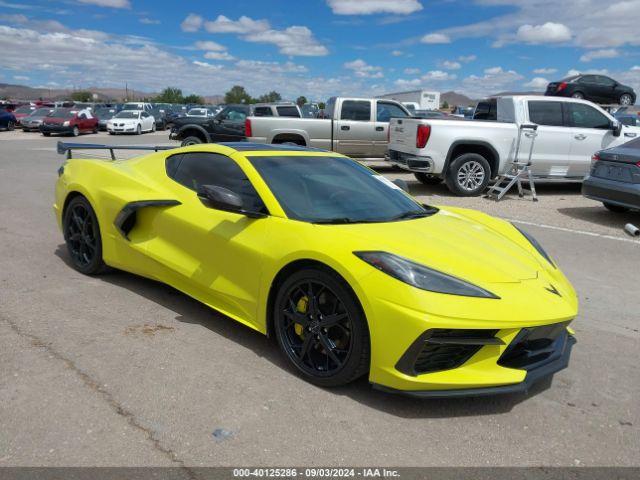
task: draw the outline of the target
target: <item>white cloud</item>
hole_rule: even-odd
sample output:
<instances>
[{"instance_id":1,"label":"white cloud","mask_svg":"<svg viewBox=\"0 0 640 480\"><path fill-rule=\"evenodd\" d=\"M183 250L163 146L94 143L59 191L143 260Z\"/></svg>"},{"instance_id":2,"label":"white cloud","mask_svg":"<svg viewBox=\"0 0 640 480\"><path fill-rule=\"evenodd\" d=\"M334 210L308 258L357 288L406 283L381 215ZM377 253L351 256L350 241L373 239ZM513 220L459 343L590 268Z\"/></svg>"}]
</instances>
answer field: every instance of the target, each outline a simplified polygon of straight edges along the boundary
<instances>
[{"instance_id":1,"label":"white cloud","mask_svg":"<svg viewBox=\"0 0 640 480\"><path fill-rule=\"evenodd\" d=\"M270 23L266 20L255 20L243 15L236 21L230 19L224 15L220 15L213 21L208 21L204 24L207 31L211 33L231 33L246 34L266 31L270 29Z\"/></svg>"},{"instance_id":2,"label":"white cloud","mask_svg":"<svg viewBox=\"0 0 640 480\"><path fill-rule=\"evenodd\" d=\"M18 81L27 81L31 78L30 77L22 75L14 75L13 78L14 79Z\"/></svg>"},{"instance_id":3,"label":"white cloud","mask_svg":"<svg viewBox=\"0 0 640 480\"><path fill-rule=\"evenodd\" d=\"M393 50L391 53L392 56L394 56L398 57L404 55L404 52L400 50Z\"/></svg>"},{"instance_id":4,"label":"white cloud","mask_svg":"<svg viewBox=\"0 0 640 480\"><path fill-rule=\"evenodd\" d=\"M129 0L79 0L80 3L95 5L103 7L116 8L130 8L131 6Z\"/></svg>"},{"instance_id":5,"label":"white cloud","mask_svg":"<svg viewBox=\"0 0 640 480\"><path fill-rule=\"evenodd\" d=\"M459 56L458 59L460 62L465 63L469 63L475 61L477 58L477 56L472 54L472 55L463 56Z\"/></svg>"},{"instance_id":6,"label":"white cloud","mask_svg":"<svg viewBox=\"0 0 640 480\"><path fill-rule=\"evenodd\" d=\"M214 41L198 41L194 44L194 48L198 50L211 51L224 51L228 49L224 46Z\"/></svg>"},{"instance_id":7,"label":"white cloud","mask_svg":"<svg viewBox=\"0 0 640 480\"><path fill-rule=\"evenodd\" d=\"M602 49L598 50L589 51L580 57L580 61L585 62L589 62L595 59L604 59L615 58L620 56L620 52L615 49Z\"/></svg>"},{"instance_id":8,"label":"white cloud","mask_svg":"<svg viewBox=\"0 0 640 480\"><path fill-rule=\"evenodd\" d=\"M226 51L221 52L211 51L207 51L204 55L204 57L208 59L219 60L228 61L236 59Z\"/></svg>"},{"instance_id":9,"label":"white cloud","mask_svg":"<svg viewBox=\"0 0 640 480\"><path fill-rule=\"evenodd\" d=\"M459 62L446 60L448 61L446 61L442 62L441 65L442 67L448 70L456 70L461 68L461 64Z\"/></svg>"},{"instance_id":10,"label":"white cloud","mask_svg":"<svg viewBox=\"0 0 640 480\"><path fill-rule=\"evenodd\" d=\"M156 25L162 23L158 20L145 17L143 17L139 19L140 23L148 25Z\"/></svg>"},{"instance_id":11,"label":"white cloud","mask_svg":"<svg viewBox=\"0 0 640 480\"><path fill-rule=\"evenodd\" d=\"M355 60L350 62L346 62L343 66L347 69L352 70L356 77L365 78L381 78L384 76L382 72L382 67L369 65L364 60L360 59Z\"/></svg>"},{"instance_id":12,"label":"white cloud","mask_svg":"<svg viewBox=\"0 0 640 480\"><path fill-rule=\"evenodd\" d=\"M181 24L181 29L186 32L195 32L199 30L202 26L203 22L203 18L201 16L194 14L189 14Z\"/></svg>"},{"instance_id":13,"label":"white cloud","mask_svg":"<svg viewBox=\"0 0 640 480\"><path fill-rule=\"evenodd\" d=\"M555 68L538 68L533 70L533 73L538 74L552 74L557 72L557 69Z\"/></svg>"},{"instance_id":14,"label":"white cloud","mask_svg":"<svg viewBox=\"0 0 640 480\"><path fill-rule=\"evenodd\" d=\"M405 74L409 75L413 75L421 73L419 68L405 68L404 71Z\"/></svg>"},{"instance_id":15,"label":"white cloud","mask_svg":"<svg viewBox=\"0 0 640 480\"><path fill-rule=\"evenodd\" d=\"M633 66L630 70L631 71L640 71L640 66L636 65L637 66Z\"/></svg>"},{"instance_id":16,"label":"white cloud","mask_svg":"<svg viewBox=\"0 0 640 480\"><path fill-rule=\"evenodd\" d=\"M432 44L446 44L452 42L449 36L445 34L441 33L431 33L424 35L421 39L421 43Z\"/></svg>"},{"instance_id":17,"label":"white cloud","mask_svg":"<svg viewBox=\"0 0 640 480\"><path fill-rule=\"evenodd\" d=\"M523 42L533 44L554 43L570 41L572 35L570 30L565 24L551 22L547 22L540 25L534 25L526 24L519 27L516 35L517 39Z\"/></svg>"},{"instance_id":18,"label":"white cloud","mask_svg":"<svg viewBox=\"0 0 640 480\"><path fill-rule=\"evenodd\" d=\"M334 14L341 15L364 15L380 13L409 14L422 10L423 7L419 0L327 0L327 4L332 10Z\"/></svg>"},{"instance_id":19,"label":"white cloud","mask_svg":"<svg viewBox=\"0 0 640 480\"><path fill-rule=\"evenodd\" d=\"M406 88L417 87L421 85L422 84L422 80L418 79L413 79L409 80L403 79L398 79L394 81L395 85L401 88Z\"/></svg>"},{"instance_id":20,"label":"white cloud","mask_svg":"<svg viewBox=\"0 0 640 480\"><path fill-rule=\"evenodd\" d=\"M427 81L448 81L456 79L458 77L454 74L452 74L439 70L434 70L428 72L421 77L422 80Z\"/></svg>"},{"instance_id":21,"label":"white cloud","mask_svg":"<svg viewBox=\"0 0 640 480\"><path fill-rule=\"evenodd\" d=\"M549 82L550 81L545 78L541 77L534 77L533 79L523 85L524 87L528 87L533 89L536 90L545 90Z\"/></svg>"},{"instance_id":22,"label":"white cloud","mask_svg":"<svg viewBox=\"0 0 640 480\"><path fill-rule=\"evenodd\" d=\"M524 77L513 70L505 70L499 66L485 69L483 76L471 75L462 80L461 88L465 93L473 98L478 98L508 90L517 88L518 84Z\"/></svg>"}]
</instances>

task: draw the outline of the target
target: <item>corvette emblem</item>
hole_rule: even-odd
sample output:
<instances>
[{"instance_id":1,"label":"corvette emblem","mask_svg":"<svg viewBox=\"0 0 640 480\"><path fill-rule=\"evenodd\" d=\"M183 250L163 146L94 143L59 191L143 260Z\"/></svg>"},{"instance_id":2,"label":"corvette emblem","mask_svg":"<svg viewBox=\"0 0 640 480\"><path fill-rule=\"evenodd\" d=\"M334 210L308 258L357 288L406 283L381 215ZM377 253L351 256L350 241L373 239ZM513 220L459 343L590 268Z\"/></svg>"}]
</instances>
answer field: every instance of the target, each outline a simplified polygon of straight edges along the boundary
<instances>
[{"instance_id":1,"label":"corvette emblem","mask_svg":"<svg viewBox=\"0 0 640 480\"><path fill-rule=\"evenodd\" d=\"M560 297L562 296L558 290L551 284L550 283L549 287L545 287L546 290Z\"/></svg>"}]
</instances>

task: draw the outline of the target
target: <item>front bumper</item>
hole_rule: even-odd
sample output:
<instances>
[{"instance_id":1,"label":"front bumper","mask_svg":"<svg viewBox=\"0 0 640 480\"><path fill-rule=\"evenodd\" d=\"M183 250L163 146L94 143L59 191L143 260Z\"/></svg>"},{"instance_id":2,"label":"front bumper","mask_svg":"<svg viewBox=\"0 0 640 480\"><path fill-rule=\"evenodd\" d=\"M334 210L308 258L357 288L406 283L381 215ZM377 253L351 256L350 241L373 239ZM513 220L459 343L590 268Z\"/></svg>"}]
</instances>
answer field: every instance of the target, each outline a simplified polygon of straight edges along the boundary
<instances>
[{"instance_id":1,"label":"front bumper","mask_svg":"<svg viewBox=\"0 0 640 480\"><path fill-rule=\"evenodd\" d=\"M66 134L70 134L74 131L72 126L66 126L50 124L42 124L39 129L41 133L51 133Z\"/></svg>"},{"instance_id":2,"label":"front bumper","mask_svg":"<svg viewBox=\"0 0 640 480\"><path fill-rule=\"evenodd\" d=\"M136 132L137 126L138 125L129 125L121 126L107 125L106 129L107 129L108 132L113 133L132 133Z\"/></svg>"},{"instance_id":3,"label":"front bumper","mask_svg":"<svg viewBox=\"0 0 640 480\"><path fill-rule=\"evenodd\" d=\"M619 206L634 209L640 209L640 183L634 183L624 182L595 177L590 175L585 178L582 185L582 194L587 198L594 200L613 204Z\"/></svg>"}]
</instances>

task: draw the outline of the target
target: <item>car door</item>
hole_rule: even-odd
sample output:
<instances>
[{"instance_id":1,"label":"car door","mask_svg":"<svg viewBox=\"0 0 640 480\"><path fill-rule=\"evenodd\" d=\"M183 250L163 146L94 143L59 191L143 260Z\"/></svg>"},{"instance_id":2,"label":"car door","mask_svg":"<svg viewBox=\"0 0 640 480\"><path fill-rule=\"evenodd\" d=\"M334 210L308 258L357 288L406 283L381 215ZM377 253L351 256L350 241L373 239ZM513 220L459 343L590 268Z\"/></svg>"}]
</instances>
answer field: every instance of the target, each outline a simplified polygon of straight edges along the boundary
<instances>
[{"instance_id":1,"label":"car door","mask_svg":"<svg viewBox=\"0 0 640 480\"><path fill-rule=\"evenodd\" d=\"M87 116L85 112L80 112L77 117L78 119L78 128L81 132L85 132L89 130L88 125L89 125L89 121Z\"/></svg>"},{"instance_id":2,"label":"car door","mask_svg":"<svg viewBox=\"0 0 640 480\"><path fill-rule=\"evenodd\" d=\"M373 142L372 101L368 100L343 100L341 104L340 115L339 119L334 122L334 137L336 141L335 151L356 158L363 158L371 156L373 146Z\"/></svg>"},{"instance_id":3,"label":"car door","mask_svg":"<svg viewBox=\"0 0 640 480\"><path fill-rule=\"evenodd\" d=\"M404 118L409 116L406 112L395 103L382 100L377 100L375 114L376 120L373 126L373 141L371 157L382 158L387 154L388 146L388 131L390 119L394 117L400 117Z\"/></svg>"},{"instance_id":4,"label":"car door","mask_svg":"<svg viewBox=\"0 0 640 480\"><path fill-rule=\"evenodd\" d=\"M569 153L571 142L572 129L565 123L563 109L563 102L559 101L532 100L527 102L529 121L539 126L535 135L531 132L525 130L521 138L521 144L518 158L526 163L533 140L532 161L531 169L534 175L542 177L565 177L569 169Z\"/></svg>"},{"instance_id":5,"label":"car door","mask_svg":"<svg viewBox=\"0 0 640 480\"><path fill-rule=\"evenodd\" d=\"M601 101L599 87L596 81L596 75L584 75L577 81L578 87L574 90L577 92L581 92L585 99L592 101L597 102Z\"/></svg>"},{"instance_id":6,"label":"car door","mask_svg":"<svg viewBox=\"0 0 640 480\"><path fill-rule=\"evenodd\" d=\"M212 140L217 141L240 141L245 138L244 129L245 120L248 114L248 107L240 106L231 106L225 108L218 116L211 120L214 124L215 127L212 136Z\"/></svg>"},{"instance_id":7,"label":"car door","mask_svg":"<svg viewBox=\"0 0 640 480\"><path fill-rule=\"evenodd\" d=\"M592 155L598 151L625 142L624 138L614 136L612 121L604 112L592 105L585 103L570 102L566 104L569 122L572 128L572 134L569 161L569 177L583 177L589 172Z\"/></svg>"},{"instance_id":8,"label":"car door","mask_svg":"<svg viewBox=\"0 0 640 480\"><path fill-rule=\"evenodd\" d=\"M166 162L167 174L172 180L170 187L174 200L178 200L181 204L158 211L150 223L151 238L144 241L146 254L165 268L167 277L172 279L172 284L217 309L245 323L255 326L262 260L263 244L270 218L252 219L244 215L218 210L205 206L197 196L197 188L201 185L218 185L229 189L242 196L246 208L268 213L258 194L245 174L235 161L228 156L207 152L194 152L169 156Z\"/></svg>"},{"instance_id":9,"label":"car door","mask_svg":"<svg viewBox=\"0 0 640 480\"><path fill-rule=\"evenodd\" d=\"M143 126L143 130L147 131L151 131L153 123L153 119L148 112L145 111L141 113L141 114Z\"/></svg>"},{"instance_id":10,"label":"car door","mask_svg":"<svg viewBox=\"0 0 640 480\"><path fill-rule=\"evenodd\" d=\"M608 77L600 75L596 75L595 77L596 94L599 102L606 103L617 103L618 101L615 88L617 84L614 80Z\"/></svg>"}]
</instances>

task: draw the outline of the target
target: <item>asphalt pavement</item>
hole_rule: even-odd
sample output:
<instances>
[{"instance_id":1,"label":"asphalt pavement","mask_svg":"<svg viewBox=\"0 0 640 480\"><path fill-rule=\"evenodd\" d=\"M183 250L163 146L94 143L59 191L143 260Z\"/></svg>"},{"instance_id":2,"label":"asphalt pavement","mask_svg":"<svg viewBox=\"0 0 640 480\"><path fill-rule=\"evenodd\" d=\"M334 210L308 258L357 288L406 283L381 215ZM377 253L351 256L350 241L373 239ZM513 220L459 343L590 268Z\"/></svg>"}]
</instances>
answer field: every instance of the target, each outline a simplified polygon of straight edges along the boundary
<instances>
[{"instance_id":1,"label":"asphalt pavement","mask_svg":"<svg viewBox=\"0 0 640 480\"><path fill-rule=\"evenodd\" d=\"M578 339L569 368L557 374L550 385L541 385L529 394L487 398L420 401L374 391L365 379L342 389L323 390L301 380L287 366L273 342L164 285L116 270L90 279L71 269L52 211L54 181L63 157L55 153L56 138L18 132L0 132L0 437L0 466L135 466L140 465L217 466L375 465L382 466L585 466L640 465L640 242L621 231L627 221L640 225L640 214L615 215L579 195L578 185L539 185L540 203L512 195L502 202L450 196L443 186L429 187L416 183L411 175L381 168L391 178L406 178L414 194L429 204L465 206L517 221L543 244L577 288L581 303L579 316L573 324ZM169 144L167 131L135 137L85 136L73 141L148 144Z\"/></svg>"}]
</instances>

